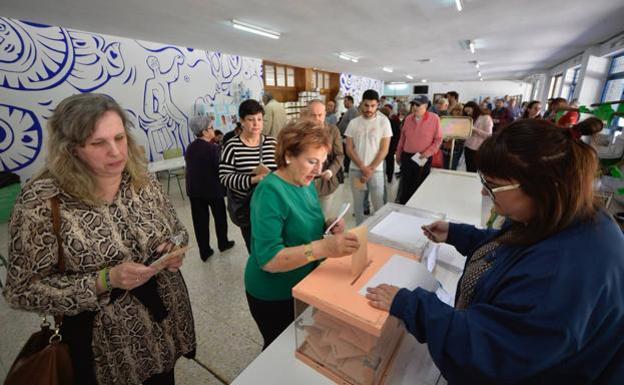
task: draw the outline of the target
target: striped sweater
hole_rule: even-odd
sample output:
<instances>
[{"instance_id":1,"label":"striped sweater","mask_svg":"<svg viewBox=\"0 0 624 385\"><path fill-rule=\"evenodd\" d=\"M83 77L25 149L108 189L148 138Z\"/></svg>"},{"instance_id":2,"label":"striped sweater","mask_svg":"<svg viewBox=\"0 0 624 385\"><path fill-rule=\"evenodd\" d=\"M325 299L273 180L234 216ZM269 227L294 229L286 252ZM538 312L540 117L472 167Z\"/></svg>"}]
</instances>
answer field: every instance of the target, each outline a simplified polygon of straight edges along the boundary
<instances>
[{"instance_id":1,"label":"striped sweater","mask_svg":"<svg viewBox=\"0 0 624 385\"><path fill-rule=\"evenodd\" d=\"M242 198L246 197L252 186L251 180L253 176L252 172L260 163L260 146L250 147L244 144L238 135L228 141L222 150L219 171L219 179L222 184L233 192L235 196ZM275 138L263 135L262 163L272 171L277 168L275 160L275 150L277 142Z\"/></svg>"}]
</instances>

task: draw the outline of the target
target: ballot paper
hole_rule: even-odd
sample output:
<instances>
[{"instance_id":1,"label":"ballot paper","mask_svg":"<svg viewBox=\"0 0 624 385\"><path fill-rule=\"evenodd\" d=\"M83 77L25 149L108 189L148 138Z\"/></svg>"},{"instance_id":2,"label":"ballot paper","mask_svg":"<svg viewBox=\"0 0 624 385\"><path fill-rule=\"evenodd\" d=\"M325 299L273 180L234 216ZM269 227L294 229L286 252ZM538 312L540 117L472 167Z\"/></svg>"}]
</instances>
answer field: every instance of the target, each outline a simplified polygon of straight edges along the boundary
<instances>
[{"instance_id":1,"label":"ballot paper","mask_svg":"<svg viewBox=\"0 0 624 385\"><path fill-rule=\"evenodd\" d=\"M426 239L421 228L424 225L428 225L435 220L428 218L423 218L394 211L393 211L384 218L375 226L371 229L371 233L385 238L392 241L417 245L425 241Z\"/></svg>"},{"instance_id":2,"label":"ballot paper","mask_svg":"<svg viewBox=\"0 0 624 385\"><path fill-rule=\"evenodd\" d=\"M359 277L366 267L368 266L369 262L367 251L367 236L368 230L367 226L360 226L353 229L349 230L350 233L354 233L358 238L359 244L359 248L351 257L351 274L352 278Z\"/></svg>"},{"instance_id":3,"label":"ballot paper","mask_svg":"<svg viewBox=\"0 0 624 385\"><path fill-rule=\"evenodd\" d=\"M440 287L439 283L427 269L424 264L410 258L395 254L381 268L362 288L358 293L364 296L367 292L367 288L373 288L381 284L387 284L411 290L420 287L428 291L434 292Z\"/></svg>"},{"instance_id":4,"label":"ballot paper","mask_svg":"<svg viewBox=\"0 0 624 385\"><path fill-rule=\"evenodd\" d=\"M411 160L418 164L418 165L422 167L423 166L427 163L428 159L429 158L423 157L425 158L421 158L421 154L418 152L411 157Z\"/></svg>"},{"instance_id":5,"label":"ballot paper","mask_svg":"<svg viewBox=\"0 0 624 385\"><path fill-rule=\"evenodd\" d=\"M433 270L435 267L437 261L438 253L440 247L439 244L434 244L432 243L428 249L426 253L427 269L429 272L433 272Z\"/></svg>"}]
</instances>

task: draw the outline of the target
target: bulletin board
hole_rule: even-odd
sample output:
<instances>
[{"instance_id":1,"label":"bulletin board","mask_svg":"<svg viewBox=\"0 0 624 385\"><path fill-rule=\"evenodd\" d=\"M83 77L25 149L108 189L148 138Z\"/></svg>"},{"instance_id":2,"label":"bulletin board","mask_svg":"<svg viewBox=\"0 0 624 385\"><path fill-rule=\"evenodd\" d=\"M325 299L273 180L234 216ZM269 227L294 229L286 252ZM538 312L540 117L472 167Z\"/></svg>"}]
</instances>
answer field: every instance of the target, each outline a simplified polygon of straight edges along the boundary
<instances>
[{"instance_id":1,"label":"bulletin board","mask_svg":"<svg viewBox=\"0 0 624 385\"><path fill-rule=\"evenodd\" d=\"M465 116L440 116L440 123L442 131L443 138L448 139L452 138L461 139L467 139L471 135L472 127L472 118Z\"/></svg>"}]
</instances>

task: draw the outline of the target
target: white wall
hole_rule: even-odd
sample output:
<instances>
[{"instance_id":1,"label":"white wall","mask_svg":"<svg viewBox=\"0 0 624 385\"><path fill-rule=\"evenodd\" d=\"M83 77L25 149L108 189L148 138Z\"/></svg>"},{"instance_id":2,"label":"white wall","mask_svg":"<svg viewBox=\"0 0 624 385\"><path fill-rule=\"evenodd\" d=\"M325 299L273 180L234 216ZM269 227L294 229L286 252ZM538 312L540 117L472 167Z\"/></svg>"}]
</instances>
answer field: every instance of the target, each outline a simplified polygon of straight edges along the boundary
<instances>
[{"instance_id":1,"label":"white wall","mask_svg":"<svg viewBox=\"0 0 624 385\"><path fill-rule=\"evenodd\" d=\"M411 95L413 90L413 85L429 85L429 90L428 95L431 100L434 94L439 93L445 93L449 91L455 91L459 93L460 101L465 102L472 100L479 101L488 96L492 98L501 97L505 95L523 95L524 102L530 98L531 88L531 83L524 81L512 81L500 80L498 81L468 81L446 82L413 83L397 84L386 84L384 94L388 96L399 95Z\"/></svg>"},{"instance_id":2,"label":"white wall","mask_svg":"<svg viewBox=\"0 0 624 385\"><path fill-rule=\"evenodd\" d=\"M161 159L164 150L178 147L184 149L193 138L188 128L188 120L206 107L217 115L216 129L226 122L224 128L232 125L232 114L236 119L236 108L230 108L248 97L259 99L263 90L261 60L208 51L92 33L52 26L48 26L0 17L0 28L3 32L3 47L14 48L1 51L0 68L0 170L16 172L25 179L37 172L44 163L45 155L46 123L56 105L67 96L81 92L95 92L107 94L116 99L127 112L134 125L133 134L152 160Z\"/></svg>"}]
</instances>

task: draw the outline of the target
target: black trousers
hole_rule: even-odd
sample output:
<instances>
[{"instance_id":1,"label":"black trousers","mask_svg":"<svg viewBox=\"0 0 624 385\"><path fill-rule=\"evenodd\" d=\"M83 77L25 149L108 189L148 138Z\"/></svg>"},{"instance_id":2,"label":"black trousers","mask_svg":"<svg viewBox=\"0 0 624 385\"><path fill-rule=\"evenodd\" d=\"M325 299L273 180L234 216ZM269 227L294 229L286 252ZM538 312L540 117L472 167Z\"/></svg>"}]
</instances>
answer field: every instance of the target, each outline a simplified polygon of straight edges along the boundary
<instances>
[{"instance_id":1,"label":"black trousers","mask_svg":"<svg viewBox=\"0 0 624 385\"><path fill-rule=\"evenodd\" d=\"M475 172L477 171L476 164L476 159L475 161L477 151L471 149L466 147L464 147L464 154L467 172Z\"/></svg>"},{"instance_id":2,"label":"black trousers","mask_svg":"<svg viewBox=\"0 0 624 385\"><path fill-rule=\"evenodd\" d=\"M264 340L263 351L294 321L294 299L275 301L267 301L256 298L246 292L248 304L251 314L259 328Z\"/></svg>"},{"instance_id":3,"label":"black trousers","mask_svg":"<svg viewBox=\"0 0 624 385\"><path fill-rule=\"evenodd\" d=\"M411 197L428 175L430 171L432 162L431 156L423 167L420 166L410 158L415 154L403 152L401 155L401 176L399 184L399 197L398 202L401 204L405 204Z\"/></svg>"},{"instance_id":4,"label":"black trousers","mask_svg":"<svg viewBox=\"0 0 624 385\"><path fill-rule=\"evenodd\" d=\"M154 375L149 378L143 382L143 385L175 385L174 368L171 371Z\"/></svg>"},{"instance_id":5,"label":"black trousers","mask_svg":"<svg viewBox=\"0 0 624 385\"><path fill-rule=\"evenodd\" d=\"M344 169L343 167L345 173L348 173L350 169L350 165L351 161L348 155L347 156L346 143L343 143L344 158L343 165Z\"/></svg>"},{"instance_id":6,"label":"black trousers","mask_svg":"<svg viewBox=\"0 0 624 385\"><path fill-rule=\"evenodd\" d=\"M203 259L207 258L212 250L210 243L209 225L210 215L210 209L212 209L219 249L226 247L228 242L227 231L228 229L225 202L224 198L207 199L201 198L189 197L191 205L191 211L194 230L200 253Z\"/></svg>"},{"instance_id":7,"label":"black trousers","mask_svg":"<svg viewBox=\"0 0 624 385\"><path fill-rule=\"evenodd\" d=\"M247 226L244 226L240 227L241 233L245 243L248 253L251 253L251 225Z\"/></svg>"},{"instance_id":8,"label":"black trousers","mask_svg":"<svg viewBox=\"0 0 624 385\"><path fill-rule=\"evenodd\" d=\"M463 141L457 140L455 146L453 153L453 161L451 166L450 163L450 149L446 149L442 148L444 163L444 168L447 169L457 170L458 164L460 160L464 147Z\"/></svg>"}]
</instances>

